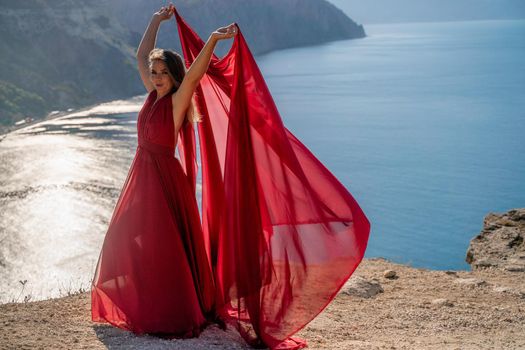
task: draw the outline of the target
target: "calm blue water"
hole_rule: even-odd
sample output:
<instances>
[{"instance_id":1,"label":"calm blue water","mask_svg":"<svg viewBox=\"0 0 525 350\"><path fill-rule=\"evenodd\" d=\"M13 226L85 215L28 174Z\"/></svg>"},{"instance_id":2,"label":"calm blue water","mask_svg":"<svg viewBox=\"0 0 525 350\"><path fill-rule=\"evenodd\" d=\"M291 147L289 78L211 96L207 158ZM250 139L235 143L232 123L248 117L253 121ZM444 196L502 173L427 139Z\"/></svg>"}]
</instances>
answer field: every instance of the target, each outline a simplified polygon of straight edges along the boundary
<instances>
[{"instance_id":1,"label":"calm blue water","mask_svg":"<svg viewBox=\"0 0 525 350\"><path fill-rule=\"evenodd\" d=\"M350 190L373 224L366 257L382 256L397 262L435 269L470 269L464 260L469 241L482 229L483 217L490 212L500 212L525 205L525 21L478 21L374 25L366 25L367 39L340 41L319 46L285 50L258 57L257 60L286 125L333 173Z\"/></svg>"}]
</instances>

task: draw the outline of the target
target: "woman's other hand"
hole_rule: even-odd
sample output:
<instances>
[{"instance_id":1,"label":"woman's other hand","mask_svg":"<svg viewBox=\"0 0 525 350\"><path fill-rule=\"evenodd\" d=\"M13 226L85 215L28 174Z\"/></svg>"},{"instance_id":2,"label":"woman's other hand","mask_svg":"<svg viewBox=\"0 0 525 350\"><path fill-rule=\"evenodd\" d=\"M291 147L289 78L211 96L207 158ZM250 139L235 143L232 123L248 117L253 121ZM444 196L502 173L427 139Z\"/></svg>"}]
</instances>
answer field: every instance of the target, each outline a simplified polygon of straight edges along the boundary
<instances>
[{"instance_id":1,"label":"woman's other hand","mask_svg":"<svg viewBox=\"0 0 525 350\"><path fill-rule=\"evenodd\" d=\"M238 33L238 29L237 24L233 23L229 25L228 26L219 28L212 33L211 35L213 39L219 40L231 38L235 36Z\"/></svg>"},{"instance_id":2,"label":"woman's other hand","mask_svg":"<svg viewBox=\"0 0 525 350\"><path fill-rule=\"evenodd\" d=\"M171 18L172 17L174 13L175 7L171 2L168 6L165 6L161 7L159 11L155 12L153 16L161 21L167 20Z\"/></svg>"}]
</instances>

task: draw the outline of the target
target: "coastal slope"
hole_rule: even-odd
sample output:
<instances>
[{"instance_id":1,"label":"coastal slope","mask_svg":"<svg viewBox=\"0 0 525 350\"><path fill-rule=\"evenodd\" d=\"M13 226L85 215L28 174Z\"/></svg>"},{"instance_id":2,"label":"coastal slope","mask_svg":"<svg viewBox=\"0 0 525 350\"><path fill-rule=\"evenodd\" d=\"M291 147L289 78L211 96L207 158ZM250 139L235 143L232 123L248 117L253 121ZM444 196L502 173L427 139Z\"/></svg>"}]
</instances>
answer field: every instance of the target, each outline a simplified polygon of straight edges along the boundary
<instances>
[{"instance_id":1,"label":"coastal slope","mask_svg":"<svg viewBox=\"0 0 525 350\"><path fill-rule=\"evenodd\" d=\"M153 13L167 2L161 1L95 0L91 1L69 0L44 1L40 0L28 0L19 2L0 0L0 97L0 133L6 133L17 121L41 119L54 110L64 110L145 94L136 66L135 52ZM254 55L285 48L319 44L336 40L365 37L363 26L357 24L335 6L323 0L286 0L256 1L234 0L226 2L210 0L177 0L177 9L199 33L205 41L212 31L231 22L238 22ZM159 31L157 46L181 51L175 20L163 23ZM221 56L231 47L231 39L219 43L215 53Z\"/></svg>"}]
</instances>

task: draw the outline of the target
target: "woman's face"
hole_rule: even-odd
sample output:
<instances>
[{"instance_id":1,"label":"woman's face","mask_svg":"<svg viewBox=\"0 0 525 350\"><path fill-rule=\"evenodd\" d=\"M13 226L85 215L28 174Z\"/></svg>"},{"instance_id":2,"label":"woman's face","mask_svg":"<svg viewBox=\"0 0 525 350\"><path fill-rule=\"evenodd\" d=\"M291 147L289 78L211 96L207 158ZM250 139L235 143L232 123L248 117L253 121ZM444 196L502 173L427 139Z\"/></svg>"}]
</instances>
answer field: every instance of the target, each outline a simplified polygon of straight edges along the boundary
<instances>
[{"instance_id":1,"label":"woman's face","mask_svg":"<svg viewBox=\"0 0 525 350\"><path fill-rule=\"evenodd\" d=\"M174 84L170 75L168 69L167 65L161 60L155 59L150 66L150 79L153 84L159 95L163 94L171 90Z\"/></svg>"}]
</instances>

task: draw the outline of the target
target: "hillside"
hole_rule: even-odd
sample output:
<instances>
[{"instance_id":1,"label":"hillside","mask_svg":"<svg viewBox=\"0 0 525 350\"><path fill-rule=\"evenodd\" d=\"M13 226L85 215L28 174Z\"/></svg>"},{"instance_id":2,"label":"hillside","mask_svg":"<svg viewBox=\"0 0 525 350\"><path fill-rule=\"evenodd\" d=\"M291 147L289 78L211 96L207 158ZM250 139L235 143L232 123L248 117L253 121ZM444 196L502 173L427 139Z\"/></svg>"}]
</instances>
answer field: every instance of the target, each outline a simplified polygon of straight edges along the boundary
<instances>
[{"instance_id":1,"label":"hillside","mask_svg":"<svg viewBox=\"0 0 525 350\"><path fill-rule=\"evenodd\" d=\"M190 24L204 40L217 28L234 22L238 23L254 55L262 54L270 51L298 46L313 45L329 41L365 37L363 26L358 25L340 10L329 2L322 0L268 0L264 1L252 0L231 0L227 2L215 0L182 0L175 3L179 12ZM127 0L105 0L107 5L123 25L131 32L134 39L134 45L138 45L142 36L142 31L146 26L153 12L167 2L160 0L153 1ZM170 29L160 33L158 41L159 46L180 49L178 34L175 28L175 20L168 24ZM218 47L216 53L220 55L225 54L229 46L228 42L223 42L224 45Z\"/></svg>"},{"instance_id":2,"label":"hillside","mask_svg":"<svg viewBox=\"0 0 525 350\"><path fill-rule=\"evenodd\" d=\"M22 2L1 1L0 6L0 47L2 54L0 58L0 124L7 125L27 115L37 118L45 116L50 110L81 106L99 101L127 97L140 91L132 56L132 50L127 40L125 29L104 15L104 10L93 2L89 6L79 1L66 0L46 1L29 0Z\"/></svg>"},{"instance_id":3,"label":"hillside","mask_svg":"<svg viewBox=\"0 0 525 350\"><path fill-rule=\"evenodd\" d=\"M134 53L151 16L165 1L152 1L96 0L85 2L78 0L28 0L21 2L0 0L0 103L0 133L25 117L37 119L45 117L50 111L72 108L138 95L145 92L136 69ZM213 0L177 0L178 10L204 39L216 28L234 22L239 24L255 55L283 48L321 43L334 40L364 37L364 30L333 5L323 0L273 0L264 2L235 0L224 2ZM179 42L175 19L161 26L157 46L180 50ZM218 46L216 54L223 55L232 43L224 41Z\"/></svg>"}]
</instances>

